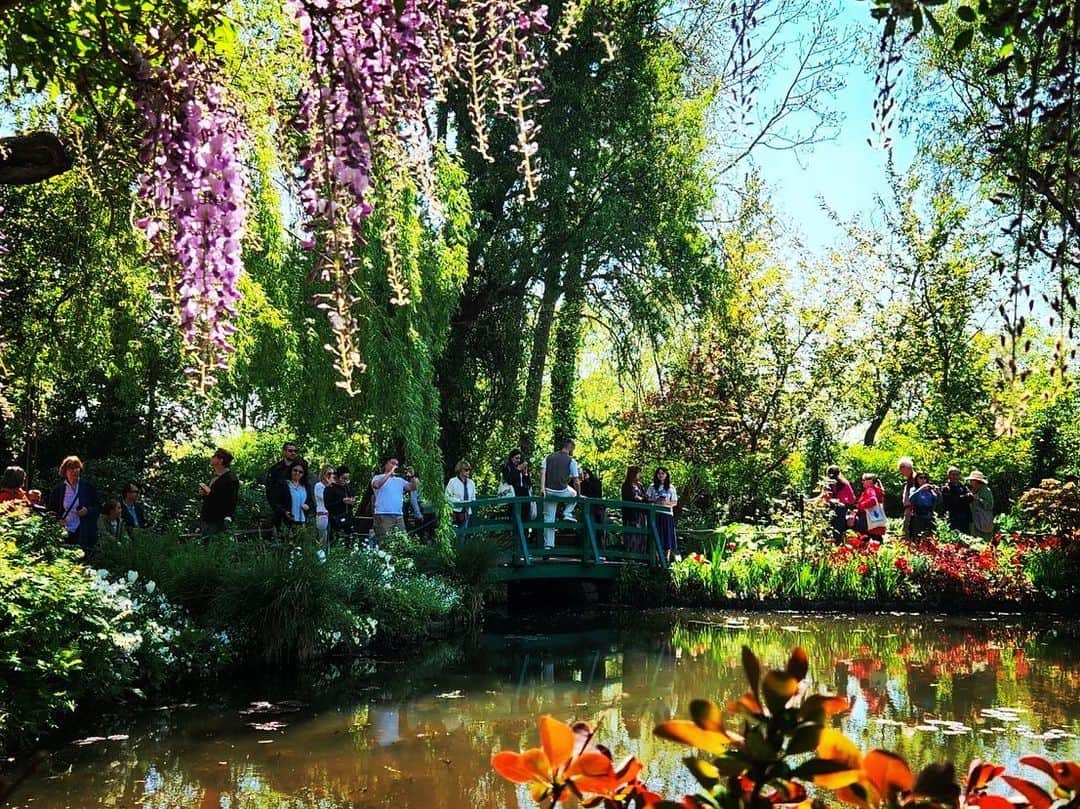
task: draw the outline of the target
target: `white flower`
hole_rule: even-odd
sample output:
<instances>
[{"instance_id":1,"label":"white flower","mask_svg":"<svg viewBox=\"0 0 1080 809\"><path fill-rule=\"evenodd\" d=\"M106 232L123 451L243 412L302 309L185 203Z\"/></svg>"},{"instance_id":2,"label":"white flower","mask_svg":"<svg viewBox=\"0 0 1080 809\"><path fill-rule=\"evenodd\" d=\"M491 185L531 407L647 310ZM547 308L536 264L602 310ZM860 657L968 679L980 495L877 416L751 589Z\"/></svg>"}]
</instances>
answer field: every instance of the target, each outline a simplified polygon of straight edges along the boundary
<instances>
[{"instance_id":1,"label":"white flower","mask_svg":"<svg viewBox=\"0 0 1080 809\"><path fill-rule=\"evenodd\" d=\"M156 588L156 582L152 580L146 583L145 587L147 594L153 594Z\"/></svg>"},{"instance_id":2,"label":"white flower","mask_svg":"<svg viewBox=\"0 0 1080 809\"><path fill-rule=\"evenodd\" d=\"M127 580L129 584L134 584L138 578L139 574L133 570L129 570L127 573Z\"/></svg>"}]
</instances>

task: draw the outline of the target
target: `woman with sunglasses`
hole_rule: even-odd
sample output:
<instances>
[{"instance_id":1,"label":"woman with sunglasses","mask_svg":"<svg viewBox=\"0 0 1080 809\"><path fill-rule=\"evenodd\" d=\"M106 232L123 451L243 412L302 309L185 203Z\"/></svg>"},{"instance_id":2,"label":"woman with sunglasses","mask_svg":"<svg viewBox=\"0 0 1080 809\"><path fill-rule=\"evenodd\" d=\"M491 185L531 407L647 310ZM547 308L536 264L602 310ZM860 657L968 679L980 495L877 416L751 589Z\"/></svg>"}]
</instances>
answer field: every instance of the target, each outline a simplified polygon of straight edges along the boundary
<instances>
[{"instance_id":1,"label":"woman with sunglasses","mask_svg":"<svg viewBox=\"0 0 1080 809\"><path fill-rule=\"evenodd\" d=\"M915 473L913 487L910 497L910 501L913 511L911 518L911 533L913 537L923 537L933 534L936 529L935 509L941 497L938 487L930 483L928 473L919 471Z\"/></svg>"}]
</instances>

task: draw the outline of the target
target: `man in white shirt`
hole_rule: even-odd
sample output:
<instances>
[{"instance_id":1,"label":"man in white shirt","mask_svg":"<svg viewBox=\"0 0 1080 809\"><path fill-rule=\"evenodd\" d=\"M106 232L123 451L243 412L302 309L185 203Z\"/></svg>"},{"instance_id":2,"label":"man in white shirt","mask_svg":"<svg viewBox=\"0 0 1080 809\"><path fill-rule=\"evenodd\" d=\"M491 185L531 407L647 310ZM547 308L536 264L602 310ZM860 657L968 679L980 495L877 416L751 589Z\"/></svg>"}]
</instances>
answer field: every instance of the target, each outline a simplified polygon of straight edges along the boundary
<instances>
[{"instance_id":1,"label":"man in white shirt","mask_svg":"<svg viewBox=\"0 0 1080 809\"><path fill-rule=\"evenodd\" d=\"M556 498L575 498L579 495L580 473L576 461L571 457L575 446L573 441L567 439L558 450L545 458L541 472L540 485L545 498L549 496ZM558 504L557 499L544 499L544 523L549 524L554 523ZM544 549L554 548L555 540L555 531L553 525L544 528ZM573 514L573 503L568 503L564 509L564 520L575 521Z\"/></svg>"},{"instance_id":2,"label":"man in white shirt","mask_svg":"<svg viewBox=\"0 0 1080 809\"><path fill-rule=\"evenodd\" d=\"M374 493L373 524L377 543L392 530L406 531L403 515L403 501L405 493L414 491L417 487L416 479L409 481L395 474L399 464L398 459L391 457L385 462L382 474L372 477L371 484Z\"/></svg>"},{"instance_id":3,"label":"man in white shirt","mask_svg":"<svg viewBox=\"0 0 1080 809\"><path fill-rule=\"evenodd\" d=\"M472 510L466 504L476 499L475 483L470 479L471 465L462 458L455 466L455 475L448 480L444 493L447 499L452 505L452 519L455 526L460 528L466 526Z\"/></svg>"}]
</instances>

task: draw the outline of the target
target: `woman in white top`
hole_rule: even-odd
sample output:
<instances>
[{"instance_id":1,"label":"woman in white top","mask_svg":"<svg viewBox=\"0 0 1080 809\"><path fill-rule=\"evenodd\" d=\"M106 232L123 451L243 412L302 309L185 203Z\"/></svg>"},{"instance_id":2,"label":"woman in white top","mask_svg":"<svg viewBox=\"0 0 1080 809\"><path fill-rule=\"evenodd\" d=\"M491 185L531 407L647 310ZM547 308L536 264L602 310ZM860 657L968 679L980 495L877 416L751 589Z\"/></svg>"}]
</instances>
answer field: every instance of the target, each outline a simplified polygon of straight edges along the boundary
<instances>
[{"instance_id":1,"label":"woman in white top","mask_svg":"<svg viewBox=\"0 0 1080 809\"><path fill-rule=\"evenodd\" d=\"M668 469L661 467L654 472L653 483L647 488L646 496L649 501L672 509L678 504L676 488L671 484ZM677 552L677 541L676 537L673 511L658 511L656 515L657 525L662 552L667 556L669 563Z\"/></svg>"},{"instance_id":2,"label":"woman in white top","mask_svg":"<svg viewBox=\"0 0 1080 809\"><path fill-rule=\"evenodd\" d=\"M325 547L328 541L329 514L324 499L326 489L334 484L335 476L335 471L333 466L327 464L322 467L319 481L315 484L313 492L314 496L316 517L316 526L320 540Z\"/></svg>"}]
</instances>

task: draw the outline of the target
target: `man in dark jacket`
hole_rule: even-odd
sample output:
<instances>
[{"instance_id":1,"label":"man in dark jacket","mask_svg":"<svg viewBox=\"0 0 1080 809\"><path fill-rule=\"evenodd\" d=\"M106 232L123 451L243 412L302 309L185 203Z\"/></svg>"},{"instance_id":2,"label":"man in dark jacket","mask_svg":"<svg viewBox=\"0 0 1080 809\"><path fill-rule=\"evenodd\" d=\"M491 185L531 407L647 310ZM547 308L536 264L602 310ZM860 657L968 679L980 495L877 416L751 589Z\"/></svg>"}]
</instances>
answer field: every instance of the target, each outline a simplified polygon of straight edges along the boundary
<instances>
[{"instance_id":1,"label":"man in dark jacket","mask_svg":"<svg viewBox=\"0 0 1080 809\"><path fill-rule=\"evenodd\" d=\"M209 460L214 474L208 483L199 483L199 494L203 498L200 514L200 531L204 536L223 532L232 522L237 504L239 492L239 480L230 468L233 455L228 451L219 447Z\"/></svg>"},{"instance_id":2,"label":"man in dark jacket","mask_svg":"<svg viewBox=\"0 0 1080 809\"><path fill-rule=\"evenodd\" d=\"M59 474L64 480L52 489L46 501L47 509L55 515L67 532L67 542L81 546L86 553L90 553L97 541L97 523L100 510L100 501L94 487L88 482L80 478L84 467L80 459L75 456L68 456L60 463Z\"/></svg>"},{"instance_id":3,"label":"man in dark jacket","mask_svg":"<svg viewBox=\"0 0 1080 809\"><path fill-rule=\"evenodd\" d=\"M295 442L287 441L282 448L283 458L268 469L265 478L265 489L267 501L274 506L274 496L279 484L287 484L290 479L290 468L298 461L304 464L305 474L303 482L305 486L309 486L306 472L307 464L300 456Z\"/></svg>"},{"instance_id":4,"label":"man in dark jacket","mask_svg":"<svg viewBox=\"0 0 1080 809\"><path fill-rule=\"evenodd\" d=\"M941 492L941 504L947 514L949 526L952 530L965 534L970 535L972 518L971 504L974 499L974 495L961 479L961 471L956 467L950 467L947 474L947 481Z\"/></svg>"},{"instance_id":5,"label":"man in dark jacket","mask_svg":"<svg viewBox=\"0 0 1080 809\"><path fill-rule=\"evenodd\" d=\"M141 492L140 487L135 482L129 481L124 488L121 503L121 518L127 527L144 529L149 527L149 522L144 505L139 500Z\"/></svg>"}]
</instances>

